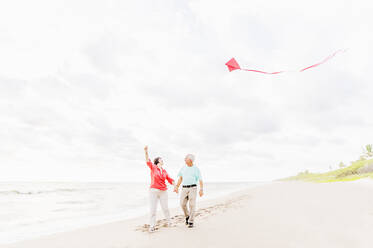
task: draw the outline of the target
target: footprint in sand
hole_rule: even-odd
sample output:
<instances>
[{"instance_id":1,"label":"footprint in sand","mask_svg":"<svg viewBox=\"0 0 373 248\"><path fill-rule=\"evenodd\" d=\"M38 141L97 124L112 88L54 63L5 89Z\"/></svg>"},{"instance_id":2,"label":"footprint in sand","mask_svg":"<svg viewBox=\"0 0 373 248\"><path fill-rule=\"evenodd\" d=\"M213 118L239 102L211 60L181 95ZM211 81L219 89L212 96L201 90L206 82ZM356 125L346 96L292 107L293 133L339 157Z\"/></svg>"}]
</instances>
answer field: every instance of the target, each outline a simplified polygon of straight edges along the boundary
<instances>
[{"instance_id":1,"label":"footprint in sand","mask_svg":"<svg viewBox=\"0 0 373 248\"><path fill-rule=\"evenodd\" d=\"M220 204L213 206L205 208L200 209L196 211L196 216L201 218L204 219L210 216L216 215L220 212L225 212L230 208L236 208L234 209L241 207L240 201L247 198L248 197L244 196L246 197L241 197L237 199L229 201L224 204ZM182 225L184 225L185 219L184 215L177 215L172 217L171 216L171 220L170 227L167 223L165 219L159 220L157 222L155 228L156 231L163 228L169 228L176 227ZM145 224L141 226L138 226L135 230L137 231L148 232L149 226L148 224Z\"/></svg>"}]
</instances>

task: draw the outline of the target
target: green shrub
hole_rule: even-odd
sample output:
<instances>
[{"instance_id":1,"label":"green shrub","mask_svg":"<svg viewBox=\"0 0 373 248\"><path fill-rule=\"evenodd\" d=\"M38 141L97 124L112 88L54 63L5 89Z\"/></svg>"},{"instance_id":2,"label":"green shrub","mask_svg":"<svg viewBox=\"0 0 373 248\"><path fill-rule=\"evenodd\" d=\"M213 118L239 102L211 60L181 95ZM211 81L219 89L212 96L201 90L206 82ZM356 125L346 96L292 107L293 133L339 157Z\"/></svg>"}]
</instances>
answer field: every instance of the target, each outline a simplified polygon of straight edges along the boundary
<instances>
[{"instance_id":1,"label":"green shrub","mask_svg":"<svg viewBox=\"0 0 373 248\"><path fill-rule=\"evenodd\" d=\"M281 180L297 180L315 182L327 182L346 181L350 181L373 176L373 159L368 160L360 160L352 162L350 166L341 168L336 170L323 173L311 173L307 170L299 173L295 176L286 178ZM363 169L369 167L369 169L365 170Z\"/></svg>"}]
</instances>

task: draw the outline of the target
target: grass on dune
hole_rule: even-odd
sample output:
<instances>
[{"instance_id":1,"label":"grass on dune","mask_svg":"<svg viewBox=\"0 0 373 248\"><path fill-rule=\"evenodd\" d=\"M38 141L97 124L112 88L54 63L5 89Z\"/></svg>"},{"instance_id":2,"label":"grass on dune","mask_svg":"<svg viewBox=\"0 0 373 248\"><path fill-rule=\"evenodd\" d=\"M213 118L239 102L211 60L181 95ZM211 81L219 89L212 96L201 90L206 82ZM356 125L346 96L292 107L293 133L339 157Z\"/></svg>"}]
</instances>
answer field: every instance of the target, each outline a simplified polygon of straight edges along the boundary
<instances>
[{"instance_id":1,"label":"grass on dune","mask_svg":"<svg viewBox=\"0 0 373 248\"><path fill-rule=\"evenodd\" d=\"M312 182L335 182L348 181L352 181L364 178L369 178L373 179L373 172L365 173L359 173L359 169L365 166L365 165L373 163L373 159L368 160L361 160L353 162L350 166L331 171L324 173L316 173L302 172L295 176L289 177L281 180L287 181L292 180L296 180Z\"/></svg>"}]
</instances>

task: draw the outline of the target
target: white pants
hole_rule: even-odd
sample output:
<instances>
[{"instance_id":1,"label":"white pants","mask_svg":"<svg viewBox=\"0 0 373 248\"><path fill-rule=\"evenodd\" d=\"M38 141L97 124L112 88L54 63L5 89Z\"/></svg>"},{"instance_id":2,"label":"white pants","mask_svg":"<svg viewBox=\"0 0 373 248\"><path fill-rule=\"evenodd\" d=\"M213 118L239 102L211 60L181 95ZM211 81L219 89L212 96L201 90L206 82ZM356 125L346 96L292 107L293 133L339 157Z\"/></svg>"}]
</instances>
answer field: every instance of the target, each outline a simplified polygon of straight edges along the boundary
<instances>
[{"instance_id":1,"label":"white pants","mask_svg":"<svg viewBox=\"0 0 373 248\"><path fill-rule=\"evenodd\" d=\"M168 194L167 190L163 191L158 189L151 188L149 192L150 200L150 226L154 228L156 221L156 216L158 201L160 201L160 204L165 217L169 223L170 219L170 213L168 207Z\"/></svg>"}]
</instances>

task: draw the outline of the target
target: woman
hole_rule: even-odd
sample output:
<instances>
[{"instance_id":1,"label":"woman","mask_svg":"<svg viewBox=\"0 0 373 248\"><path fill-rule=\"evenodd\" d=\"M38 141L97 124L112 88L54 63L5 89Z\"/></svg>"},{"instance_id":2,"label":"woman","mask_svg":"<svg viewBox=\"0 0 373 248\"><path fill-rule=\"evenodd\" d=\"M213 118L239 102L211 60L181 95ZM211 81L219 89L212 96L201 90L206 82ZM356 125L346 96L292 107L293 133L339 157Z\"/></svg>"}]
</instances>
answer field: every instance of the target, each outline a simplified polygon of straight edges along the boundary
<instances>
[{"instance_id":1,"label":"woman","mask_svg":"<svg viewBox=\"0 0 373 248\"><path fill-rule=\"evenodd\" d=\"M170 225L170 213L168 207L168 198L167 187L165 181L166 179L170 184L174 185L174 181L168 174L164 168L163 170L163 162L162 158L158 157L154 159L154 163L151 162L148 155L148 148L147 146L144 148L145 152L146 163L151 171L151 177L150 194L149 192L150 198L150 225L149 232L155 232L156 214L158 202L160 200L160 204L166 219L167 219L167 225Z\"/></svg>"}]
</instances>

